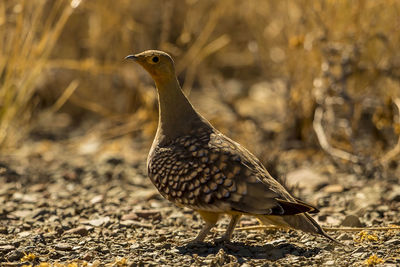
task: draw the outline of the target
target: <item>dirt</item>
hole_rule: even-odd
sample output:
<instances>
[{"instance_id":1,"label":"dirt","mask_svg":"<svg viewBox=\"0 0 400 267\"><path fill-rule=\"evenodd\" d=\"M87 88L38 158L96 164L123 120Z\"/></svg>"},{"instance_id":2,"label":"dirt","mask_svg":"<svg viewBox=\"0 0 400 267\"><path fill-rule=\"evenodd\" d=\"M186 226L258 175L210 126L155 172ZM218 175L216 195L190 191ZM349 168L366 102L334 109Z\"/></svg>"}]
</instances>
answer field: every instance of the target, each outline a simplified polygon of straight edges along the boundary
<instances>
[{"instance_id":1,"label":"dirt","mask_svg":"<svg viewBox=\"0 0 400 267\"><path fill-rule=\"evenodd\" d=\"M146 176L145 160L149 144L126 137L107 142L107 149L101 148L95 138L82 139L73 151L71 144L46 140L27 142L22 148L7 155L0 155L0 262L5 266L39 265L46 266L57 263L72 266L275 266L351 266L383 264L387 266L400 266L400 229L374 231L364 230L347 231L341 230L328 232L347 246L339 246L324 238L299 232L272 229L262 230L236 230L231 243L221 244L213 241L227 225L228 219L222 220L205 243L192 248L185 244L187 239L194 238L202 226L202 222L198 215L191 210L178 208L162 198ZM400 189L397 177L366 177L353 172L341 172L326 158L319 162L312 159L293 164L293 155L283 153L276 169L283 169L287 175L289 184L294 181L297 185L296 194L318 206L321 212L313 217L326 227L368 227L399 226ZM246 227L259 224L252 217L242 217L238 227ZM306 177L313 177L310 183Z\"/></svg>"}]
</instances>

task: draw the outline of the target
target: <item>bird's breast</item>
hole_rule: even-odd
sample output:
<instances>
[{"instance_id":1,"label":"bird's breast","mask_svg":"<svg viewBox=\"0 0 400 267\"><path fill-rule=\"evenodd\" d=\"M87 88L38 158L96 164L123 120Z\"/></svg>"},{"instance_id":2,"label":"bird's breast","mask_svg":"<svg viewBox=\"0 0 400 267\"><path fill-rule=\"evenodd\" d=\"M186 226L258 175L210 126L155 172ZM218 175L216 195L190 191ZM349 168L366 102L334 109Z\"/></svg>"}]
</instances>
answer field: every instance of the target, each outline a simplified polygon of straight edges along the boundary
<instances>
[{"instance_id":1,"label":"bird's breast","mask_svg":"<svg viewBox=\"0 0 400 267\"><path fill-rule=\"evenodd\" d=\"M207 210L224 209L224 200L231 199L234 195L239 190L234 178L240 174L241 169L231 164L231 160L238 160L235 158L231 159L227 154L219 150L209 146L210 138L210 134L204 133L202 135L190 134L177 138L173 141L162 144L155 145L149 156L148 165L148 173L151 180L162 196L180 206L185 206L197 209Z\"/></svg>"}]
</instances>

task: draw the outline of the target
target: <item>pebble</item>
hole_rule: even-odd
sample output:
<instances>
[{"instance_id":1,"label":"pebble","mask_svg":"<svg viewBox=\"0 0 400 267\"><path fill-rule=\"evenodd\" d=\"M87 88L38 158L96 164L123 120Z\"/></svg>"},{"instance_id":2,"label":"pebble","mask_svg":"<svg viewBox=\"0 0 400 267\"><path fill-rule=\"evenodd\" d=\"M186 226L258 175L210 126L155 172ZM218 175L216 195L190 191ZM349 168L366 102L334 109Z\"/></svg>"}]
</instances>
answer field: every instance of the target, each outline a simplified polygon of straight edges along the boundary
<instances>
[{"instance_id":1,"label":"pebble","mask_svg":"<svg viewBox=\"0 0 400 267\"><path fill-rule=\"evenodd\" d=\"M400 244L400 239L392 239L387 241L386 240L385 244L391 246L399 246Z\"/></svg>"},{"instance_id":2,"label":"pebble","mask_svg":"<svg viewBox=\"0 0 400 267\"><path fill-rule=\"evenodd\" d=\"M392 190L389 194L388 197L389 201L398 202L400 202L400 185L393 185Z\"/></svg>"},{"instance_id":3,"label":"pebble","mask_svg":"<svg viewBox=\"0 0 400 267\"><path fill-rule=\"evenodd\" d=\"M136 249L140 247L140 244L139 243L135 243L131 245L130 248L131 249Z\"/></svg>"},{"instance_id":4,"label":"pebble","mask_svg":"<svg viewBox=\"0 0 400 267\"><path fill-rule=\"evenodd\" d=\"M295 170L288 173L287 174L286 182L288 187L293 187L298 186L299 188L303 188L309 191L313 191L320 188L324 185L328 184L329 180L327 176L318 173L312 169L308 168L303 168L301 169Z\"/></svg>"},{"instance_id":5,"label":"pebble","mask_svg":"<svg viewBox=\"0 0 400 267\"><path fill-rule=\"evenodd\" d=\"M70 251L72 250L72 246L70 244L66 243L59 243L54 246L54 247L56 250L65 251Z\"/></svg>"},{"instance_id":6,"label":"pebble","mask_svg":"<svg viewBox=\"0 0 400 267\"><path fill-rule=\"evenodd\" d=\"M100 217L96 219L94 219L87 221L87 223L93 226L96 226L97 227L102 225L110 221L110 217L106 216L107 217Z\"/></svg>"},{"instance_id":7,"label":"pebble","mask_svg":"<svg viewBox=\"0 0 400 267\"><path fill-rule=\"evenodd\" d=\"M180 251L178 249L174 248L169 251L172 253L179 253Z\"/></svg>"},{"instance_id":8,"label":"pebble","mask_svg":"<svg viewBox=\"0 0 400 267\"><path fill-rule=\"evenodd\" d=\"M364 225L356 215L347 215L341 223L342 226L351 227L363 227Z\"/></svg>"},{"instance_id":9,"label":"pebble","mask_svg":"<svg viewBox=\"0 0 400 267\"><path fill-rule=\"evenodd\" d=\"M322 190L326 193L339 193L344 191L344 187L342 185L338 184L333 184L325 186Z\"/></svg>"},{"instance_id":10,"label":"pebble","mask_svg":"<svg viewBox=\"0 0 400 267\"><path fill-rule=\"evenodd\" d=\"M92 252L88 252L82 255L82 259L86 261L91 261L93 258L93 254Z\"/></svg>"},{"instance_id":11,"label":"pebble","mask_svg":"<svg viewBox=\"0 0 400 267\"><path fill-rule=\"evenodd\" d=\"M0 252L8 252L13 250L16 248L12 245L2 245L4 246L0 246Z\"/></svg>"},{"instance_id":12,"label":"pebble","mask_svg":"<svg viewBox=\"0 0 400 267\"><path fill-rule=\"evenodd\" d=\"M158 237L156 241L159 242L165 242L167 240L166 236L162 235L163 236Z\"/></svg>"},{"instance_id":13,"label":"pebble","mask_svg":"<svg viewBox=\"0 0 400 267\"><path fill-rule=\"evenodd\" d=\"M353 238L349 235L347 233L343 233L341 234L336 238L339 240L352 240Z\"/></svg>"},{"instance_id":14,"label":"pebble","mask_svg":"<svg viewBox=\"0 0 400 267\"><path fill-rule=\"evenodd\" d=\"M18 237L23 238L25 238L33 234L31 233L33 232L27 231L22 232L18 233Z\"/></svg>"},{"instance_id":15,"label":"pebble","mask_svg":"<svg viewBox=\"0 0 400 267\"><path fill-rule=\"evenodd\" d=\"M156 219L160 220L161 218L161 213L159 211L147 210L143 210L141 211L135 211L135 214L139 217L146 219Z\"/></svg>"},{"instance_id":16,"label":"pebble","mask_svg":"<svg viewBox=\"0 0 400 267\"><path fill-rule=\"evenodd\" d=\"M324 264L324 265L329 266L335 266L336 265L334 260L328 260L330 261L326 261Z\"/></svg>"},{"instance_id":17,"label":"pebble","mask_svg":"<svg viewBox=\"0 0 400 267\"><path fill-rule=\"evenodd\" d=\"M23 251L22 251L18 249L19 250L15 250L8 253L6 257L8 261L16 261L21 259L24 255Z\"/></svg>"},{"instance_id":18,"label":"pebble","mask_svg":"<svg viewBox=\"0 0 400 267\"><path fill-rule=\"evenodd\" d=\"M139 217L135 214L137 213L128 213L130 214L126 214L121 217L121 219L122 221L127 220L137 220Z\"/></svg>"},{"instance_id":19,"label":"pebble","mask_svg":"<svg viewBox=\"0 0 400 267\"><path fill-rule=\"evenodd\" d=\"M363 247L359 247L352 252L353 253L357 253L364 252L367 250Z\"/></svg>"},{"instance_id":20,"label":"pebble","mask_svg":"<svg viewBox=\"0 0 400 267\"><path fill-rule=\"evenodd\" d=\"M152 224L144 223L131 220L126 220L124 221L120 221L120 225L125 226L136 226L146 228L152 228L153 226Z\"/></svg>"},{"instance_id":21,"label":"pebble","mask_svg":"<svg viewBox=\"0 0 400 267\"><path fill-rule=\"evenodd\" d=\"M6 226L0 226L0 234L4 234L4 235L8 234L8 230Z\"/></svg>"},{"instance_id":22,"label":"pebble","mask_svg":"<svg viewBox=\"0 0 400 267\"><path fill-rule=\"evenodd\" d=\"M104 197L102 196L104 195L98 195L94 197L90 200L91 205L92 204L96 204L102 202Z\"/></svg>"},{"instance_id":23,"label":"pebble","mask_svg":"<svg viewBox=\"0 0 400 267\"><path fill-rule=\"evenodd\" d=\"M74 234L82 236L86 236L88 235L88 231L86 227L82 226L74 228L73 228L64 232L64 234Z\"/></svg>"}]
</instances>

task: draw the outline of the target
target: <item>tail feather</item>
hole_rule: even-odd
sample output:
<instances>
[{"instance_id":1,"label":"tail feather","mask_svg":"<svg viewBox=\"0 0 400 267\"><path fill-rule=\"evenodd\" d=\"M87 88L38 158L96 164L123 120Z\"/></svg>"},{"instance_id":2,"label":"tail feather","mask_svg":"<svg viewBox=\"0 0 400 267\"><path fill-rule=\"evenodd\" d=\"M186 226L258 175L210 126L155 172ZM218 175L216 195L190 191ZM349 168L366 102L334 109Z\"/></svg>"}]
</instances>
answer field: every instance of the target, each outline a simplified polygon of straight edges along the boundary
<instances>
[{"instance_id":1,"label":"tail feather","mask_svg":"<svg viewBox=\"0 0 400 267\"><path fill-rule=\"evenodd\" d=\"M264 224L267 225L274 225L279 227L300 230L308 233L321 235L330 240L340 245L344 245L327 234L322 228L311 216L306 213L301 213L301 214L282 216L260 215L256 217Z\"/></svg>"}]
</instances>

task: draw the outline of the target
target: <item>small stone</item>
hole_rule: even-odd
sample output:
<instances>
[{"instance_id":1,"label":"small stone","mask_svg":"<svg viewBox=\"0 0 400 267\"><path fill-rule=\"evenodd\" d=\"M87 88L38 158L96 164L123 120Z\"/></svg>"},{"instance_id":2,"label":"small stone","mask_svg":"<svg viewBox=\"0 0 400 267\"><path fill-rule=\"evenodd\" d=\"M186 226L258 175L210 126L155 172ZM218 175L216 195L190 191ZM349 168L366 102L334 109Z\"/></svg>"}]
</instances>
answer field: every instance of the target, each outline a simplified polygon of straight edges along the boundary
<instances>
[{"instance_id":1,"label":"small stone","mask_svg":"<svg viewBox=\"0 0 400 267\"><path fill-rule=\"evenodd\" d=\"M47 233L44 233L43 235L45 238L54 239L57 237L58 233L55 231L51 231Z\"/></svg>"},{"instance_id":2,"label":"small stone","mask_svg":"<svg viewBox=\"0 0 400 267\"><path fill-rule=\"evenodd\" d=\"M287 177L286 182L289 187L293 187L297 186L300 188L312 191L318 189L327 184L328 184L329 180L328 176L319 174L315 170L307 168L303 168L287 173Z\"/></svg>"},{"instance_id":3,"label":"small stone","mask_svg":"<svg viewBox=\"0 0 400 267\"><path fill-rule=\"evenodd\" d=\"M80 227L73 228L64 232L64 234L74 234L82 236L84 236L88 235L88 229L87 231L86 227L82 226Z\"/></svg>"},{"instance_id":4,"label":"small stone","mask_svg":"<svg viewBox=\"0 0 400 267\"><path fill-rule=\"evenodd\" d=\"M33 213L32 219L33 218L37 218L44 215L49 213L50 212L46 209L40 209L42 208L35 210Z\"/></svg>"},{"instance_id":5,"label":"small stone","mask_svg":"<svg viewBox=\"0 0 400 267\"><path fill-rule=\"evenodd\" d=\"M164 242L168 239L163 235L161 236L157 239L157 242Z\"/></svg>"},{"instance_id":6,"label":"small stone","mask_svg":"<svg viewBox=\"0 0 400 267\"><path fill-rule=\"evenodd\" d=\"M381 205L379 206L375 209L379 212L384 213L388 211L389 211L389 207L386 205Z\"/></svg>"},{"instance_id":7,"label":"small stone","mask_svg":"<svg viewBox=\"0 0 400 267\"><path fill-rule=\"evenodd\" d=\"M400 202L400 192L391 192L393 193L389 194L389 200L395 202Z\"/></svg>"},{"instance_id":8,"label":"small stone","mask_svg":"<svg viewBox=\"0 0 400 267\"><path fill-rule=\"evenodd\" d=\"M110 221L110 217L106 216L107 217L100 217L96 219L93 219L86 222L93 226L100 226Z\"/></svg>"},{"instance_id":9,"label":"small stone","mask_svg":"<svg viewBox=\"0 0 400 267\"><path fill-rule=\"evenodd\" d=\"M64 251L70 251L72 250L72 246L70 244L66 243L59 243L55 245L55 249L57 250Z\"/></svg>"},{"instance_id":10,"label":"small stone","mask_svg":"<svg viewBox=\"0 0 400 267\"><path fill-rule=\"evenodd\" d=\"M343 233L336 238L339 240L353 240L353 238L346 233Z\"/></svg>"},{"instance_id":11,"label":"small stone","mask_svg":"<svg viewBox=\"0 0 400 267\"><path fill-rule=\"evenodd\" d=\"M21 218L25 218L31 215L32 213L32 211L30 210L17 210L12 213L12 214L17 217L23 219Z\"/></svg>"},{"instance_id":12,"label":"small stone","mask_svg":"<svg viewBox=\"0 0 400 267\"><path fill-rule=\"evenodd\" d=\"M56 251L52 251L49 255L49 258L54 259L58 259L62 257L63 255L63 254Z\"/></svg>"},{"instance_id":13,"label":"small stone","mask_svg":"<svg viewBox=\"0 0 400 267\"><path fill-rule=\"evenodd\" d=\"M120 225L125 226L135 226L147 228L152 228L153 226L152 224L144 223L136 221L130 220L124 220L126 221L122 221L121 220Z\"/></svg>"},{"instance_id":14,"label":"small stone","mask_svg":"<svg viewBox=\"0 0 400 267\"><path fill-rule=\"evenodd\" d=\"M106 254L110 252L109 248L105 247L103 247L100 251L101 253Z\"/></svg>"},{"instance_id":15,"label":"small stone","mask_svg":"<svg viewBox=\"0 0 400 267\"><path fill-rule=\"evenodd\" d=\"M342 226L353 227L362 227L364 226L363 223L361 223L358 217L354 215L347 215L343 221L341 223Z\"/></svg>"},{"instance_id":16,"label":"small stone","mask_svg":"<svg viewBox=\"0 0 400 267\"><path fill-rule=\"evenodd\" d=\"M18 233L18 237L23 238L25 238L31 235L33 233L29 231L26 231Z\"/></svg>"},{"instance_id":17,"label":"small stone","mask_svg":"<svg viewBox=\"0 0 400 267\"><path fill-rule=\"evenodd\" d=\"M327 266L335 266L336 265L334 260L328 260L330 261L326 261L324 265Z\"/></svg>"},{"instance_id":18,"label":"small stone","mask_svg":"<svg viewBox=\"0 0 400 267\"><path fill-rule=\"evenodd\" d=\"M176 248L172 249L169 251L172 253L180 253L180 251Z\"/></svg>"},{"instance_id":19,"label":"small stone","mask_svg":"<svg viewBox=\"0 0 400 267\"><path fill-rule=\"evenodd\" d=\"M340 220L334 216L328 216L326 219L326 223L332 225L338 225L340 224Z\"/></svg>"},{"instance_id":20,"label":"small stone","mask_svg":"<svg viewBox=\"0 0 400 267\"><path fill-rule=\"evenodd\" d=\"M102 202L104 198L103 195L98 195L94 197L90 200L91 204L96 204Z\"/></svg>"},{"instance_id":21,"label":"small stone","mask_svg":"<svg viewBox=\"0 0 400 267\"><path fill-rule=\"evenodd\" d=\"M128 213L130 214L126 214L121 217L121 219L122 221L127 220L137 220L139 217L134 213Z\"/></svg>"},{"instance_id":22,"label":"small stone","mask_svg":"<svg viewBox=\"0 0 400 267\"><path fill-rule=\"evenodd\" d=\"M366 251L367 250L363 247L359 247L353 251L352 254L357 253L362 253Z\"/></svg>"},{"instance_id":23,"label":"small stone","mask_svg":"<svg viewBox=\"0 0 400 267\"><path fill-rule=\"evenodd\" d=\"M35 184L31 186L30 187L30 191L33 192L41 192L46 190L47 189L47 185L43 183L37 183L39 184Z\"/></svg>"},{"instance_id":24,"label":"small stone","mask_svg":"<svg viewBox=\"0 0 400 267\"><path fill-rule=\"evenodd\" d=\"M91 261L93 259L93 255L92 252L89 252L87 253L82 256L82 260L89 261Z\"/></svg>"},{"instance_id":25,"label":"small stone","mask_svg":"<svg viewBox=\"0 0 400 267\"><path fill-rule=\"evenodd\" d=\"M0 246L0 252L8 252L13 250L16 248L12 245L2 245L4 246Z\"/></svg>"},{"instance_id":26,"label":"small stone","mask_svg":"<svg viewBox=\"0 0 400 267\"><path fill-rule=\"evenodd\" d=\"M352 256L354 258L360 259L363 258L364 253L359 252L357 253L353 253Z\"/></svg>"},{"instance_id":27,"label":"small stone","mask_svg":"<svg viewBox=\"0 0 400 267\"><path fill-rule=\"evenodd\" d=\"M153 210L143 210L141 211L135 211L135 214L139 217L146 219L156 219L160 220L161 218L161 213L159 211Z\"/></svg>"},{"instance_id":28,"label":"small stone","mask_svg":"<svg viewBox=\"0 0 400 267\"><path fill-rule=\"evenodd\" d=\"M16 240L12 240L11 242L13 246L18 247L19 247L22 241L21 239L14 239Z\"/></svg>"},{"instance_id":29,"label":"small stone","mask_svg":"<svg viewBox=\"0 0 400 267\"><path fill-rule=\"evenodd\" d=\"M392 190L388 195L388 200L396 202L400 202L400 185L393 185Z\"/></svg>"},{"instance_id":30,"label":"small stone","mask_svg":"<svg viewBox=\"0 0 400 267\"><path fill-rule=\"evenodd\" d=\"M322 192L329 193L339 193L344 191L344 187L342 185L338 184L333 184L325 186L322 190L324 191Z\"/></svg>"},{"instance_id":31,"label":"small stone","mask_svg":"<svg viewBox=\"0 0 400 267\"><path fill-rule=\"evenodd\" d=\"M12 251L8 253L6 258L8 259L6 260L13 262L11 261L16 261L21 259L24 255L23 251L19 250L15 250L13 251Z\"/></svg>"},{"instance_id":32,"label":"small stone","mask_svg":"<svg viewBox=\"0 0 400 267\"><path fill-rule=\"evenodd\" d=\"M400 240L398 239L392 239L385 242L386 245L396 246L399 246L400 244Z\"/></svg>"},{"instance_id":33,"label":"small stone","mask_svg":"<svg viewBox=\"0 0 400 267\"><path fill-rule=\"evenodd\" d=\"M95 260L92 264L92 265L90 266L95 267L101 266L101 262L99 260Z\"/></svg>"},{"instance_id":34,"label":"small stone","mask_svg":"<svg viewBox=\"0 0 400 267\"><path fill-rule=\"evenodd\" d=\"M133 243L130 247L130 249L136 249L140 247L140 244L138 243Z\"/></svg>"}]
</instances>

